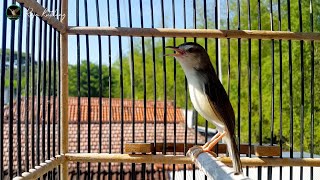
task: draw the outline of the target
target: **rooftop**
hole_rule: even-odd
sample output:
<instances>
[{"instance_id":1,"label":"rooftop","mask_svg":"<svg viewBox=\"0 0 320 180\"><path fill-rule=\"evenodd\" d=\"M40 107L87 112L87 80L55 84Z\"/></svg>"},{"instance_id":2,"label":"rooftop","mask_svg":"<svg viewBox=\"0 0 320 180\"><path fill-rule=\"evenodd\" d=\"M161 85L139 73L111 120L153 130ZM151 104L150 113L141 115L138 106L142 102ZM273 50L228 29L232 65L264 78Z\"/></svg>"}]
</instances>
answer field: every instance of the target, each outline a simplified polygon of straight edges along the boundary
<instances>
[{"instance_id":1,"label":"rooftop","mask_svg":"<svg viewBox=\"0 0 320 180\"><path fill-rule=\"evenodd\" d=\"M112 117L111 125L109 122L109 98L102 98L102 122L100 130L99 117L99 98L91 98L91 119L92 123L90 129L91 140L88 146L88 126L87 122L88 102L86 97L80 98L80 120L77 119L78 112L77 97L69 97L69 152L88 152L89 145L91 152L99 152L99 140L101 132L101 152L108 153L110 149L112 153L120 153L121 147L121 132L123 132L123 144L133 142L143 142L146 136L146 142L152 143L156 137L157 143L164 142L165 136L168 143L173 143L175 138L177 143L182 143L186 142L191 143L195 143L195 132L193 129L185 128L184 117L182 113L182 109L178 108L175 110L173 104L169 101L167 105L167 125L164 124L164 102L156 102L156 135L154 132L154 101L146 101L146 126L143 122L144 116L144 109L143 101L135 100L135 125L132 124L133 111L132 106L132 101L128 99L123 100L124 121L127 123L121 124L121 112L120 99L111 99L112 103L111 113ZM34 102L36 107L36 101L29 101L29 144L33 136L35 143L39 138L40 148L40 157L42 157L42 140L47 141L47 124L45 127L45 137L42 136L42 126L39 126L39 136L37 133L37 125L34 126L34 134L32 134L31 127L31 102ZM4 161L5 170L8 166L8 158L9 128L8 123L4 123ZM58 154L58 123L50 123L50 142L51 140L50 152L53 153L53 137L52 130L54 125L56 129L55 136L56 141L54 154ZM14 169L17 169L17 125L15 122L13 126L14 160ZM21 122L21 152L23 157L25 156L25 124ZM71 177L76 173L76 163L69 163L69 171ZM21 120L25 121L25 105L23 100L21 106ZM111 169L113 173L119 172L119 163L112 163ZM131 170L131 164L125 162L123 171L128 174ZM80 169L84 176L87 169L87 163L80 163ZM108 163L101 163L101 172L108 172ZM98 163L91 163L91 170L93 173L98 171ZM162 169L162 164L154 165L154 170L158 171ZM198 142L204 142L204 136L198 134ZM15 103L14 109L15 121L17 117L17 103ZM5 108L5 117L8 121L9 108ZM138 173L141 169L141 164L136 164L136 170ZM29 145L29 160L31 164L31 145ZM172 170L172 166L165 166L165 170ZM147 171L151 171L151 166L147 164ZM22 162L22 168L24 168L25 161L23 158ZM181 169L184 167L176 165L176 169ZM53 116L51 104L51 122ZM164 133L165 127L167 131L166 137ZM174 128L176 128L176 134L174 137ZM185 141L185 132L188 138ZM58 117L58 111L56 111L56 117ZM133 127L135 132L133 137ZM176 113L176 119L173 117ZM80 130L77 122L79 122ZM36 153L36 145L34 149ZM111 126L111 131L108 130ZM47 152L47 147L44 151ZM192 166L187 167L192 169ZM109 144L109 138L111 141Z\"/></svg>"}]
</instances>

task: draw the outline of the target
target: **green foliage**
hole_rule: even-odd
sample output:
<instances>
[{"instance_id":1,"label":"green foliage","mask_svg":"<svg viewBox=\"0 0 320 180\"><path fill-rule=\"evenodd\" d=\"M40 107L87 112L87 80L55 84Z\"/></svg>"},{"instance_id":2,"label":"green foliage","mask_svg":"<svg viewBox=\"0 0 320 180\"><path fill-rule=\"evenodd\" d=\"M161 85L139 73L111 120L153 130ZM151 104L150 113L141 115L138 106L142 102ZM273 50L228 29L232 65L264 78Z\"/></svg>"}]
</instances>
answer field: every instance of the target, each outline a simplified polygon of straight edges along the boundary
<instances>
[{"instance_id":1,"label":"green foliage","mask_svg":"<svg viewBox=\"0 0 320 180\"><path fill-rule=\"evenodd\" d=\"M146 99L153 100L156 92L156 100L163 100L165 91L164 74L166 74L166 92L168 101L174 100L174 81L176 81L176 93L177 91L176 99L177 105L184 108L185 98L186 96L184 74L180 66L176 62L176 78L174 78L174 68L175 60L171 57L164 57L162 48L161 41L157 40L155 43L155 50L152 49L152 43L151 38L146 38L144 43L145 47L145 67L143 61L141 38L139 41L136 41L133 51L133 58L131 58L131 52L125 55L122 60L123 78L124 90L123 88L124 98L132 98L132 85L131 81L135 82L134 83L134 95L136 99L144 99L144 85L145 87ZM112 65L112 72L113 78L119 78L120 64L119 60ZM120 81L118 81L116 87L119 87L120 87ZM144 68L145 70L145 85L144 82ZM155 55L155 60L153 60L153 55L153 51ZM154 92L154 82L156 85L156 88ZM172 39L167 41L172 43ZM120 89L118 88L118 92L120 93ZM191 103L189 103L189 107L191 107ZM156 80L154 81L154 74ZM182 41L180 38L180 44ZM155 67L155 73L153 72ZM164 66L166 67L164 70Z\"/></svg>"},{"instance_id":2,"label":"green foliage","mask_svg":"<svg viewBox=\"0 0 320 180\"><path fill-rule=\"evenodd\" d=\"M82 60L80 66L80 75L78 78L77 71L77 65L69 65L69 96L78 96L78 89L77 85L79 80L80 89L79 93L80 96L84 96L87 97L88 95L88 89L89 87L91 91L91 97L98 97L99 95L99 88L101 84L102 92L102 97L106 97L108 96L109 86L109 78L108 74L109 74L108 66L104 65L101 66L101 72L102 70L101 79L102 84L99 83L99 68L98 64L90 63L90 87L89 86L87 76L87 65L85 60Z\"/></svg>"},{"instance_id":3,"label":"green foliage","mask_svg":"<svg viewBox=\"0 0 320 180\"><path fill-rule=\"evenodd\" d=\"M291 59L292 63L292 96L290 96L289 49L288 41L281 41L282 54L280 55L280 41L274 41L272 51L272 41L268 40L263 40L261 44L260 55L259 52L259 40L251 40L251 46L249 51L249 40L241 40L239 48L237 39L230 40L230 76L228 79L228 40L224 39L221 42L222 82L226 90L230 92L229 97L235 111L236 119L236 124L241 123L240 129L242 142L248 142L249 138L248 130L249 126L249 119L251 119L251 139L253 143L258 143L260 138L259 129L261 123L262 127L262 137L263 143L270 143L272 138L274 144L283 143L285 148L289 148L290 126L290 98L292 98L293 140L295 150L300 150L300 138L304 140L303 151L310 151L311 97L311 91L310 87L311 79L311 49L310 42L303 42L304 49L301 57L300 42L293 41L291 47L292 55ZM176 75L174 75L175 62L172 57L163 57L167 50L163 50L163 44L162 40L156 38L154 51L152 50L152 46L150 38L146 38L145 42L135 41L132 60L130 52L123 57L124 96L127 98L132 98L130 62L134 63L134 81L135 99L141 99L144 97L143 62L142 44L144 43L146 51L145 55L146 83L146 95L147 99L153 99L154 95L153 82L154 84L153 69L155 65L156 77L156 97L159 101L164 99L164 71L166 74L166 91L168 100L174 99L174 86L176 81L176 102L178 106L184 108L186 95L185 88L185 78L180 65L176 62ZM261 20L262 24L261 29L267 30L271 30L269 11L270 10L268 2L261 2ZM299 31L299 17L298 4L295 2L291 4L291 27L292 31ZM215 68L217 59L216 54L216 39L207 39L207 49ZM257 2L251 2L251 29L258 29L258 7ZM241 8L241 29L248 29L247 6L243 5ZM314 86L315 102L320 102L320 89L319 73L315 73L315 84ZM304 31L310 30L309 20L307 15L309 10L307 4L303 9L303 25ZM236 29L237 27L236 4L231 4L231 28ZM287 29L287 25L286 3L282 3L281 7L282 15L282 19L281 24L282 30ZM320 69L320 63L319 44L315 42L314 58L315 64L314 69ZM273 27L276 31L279 27L277 19L278 11L274 9L273 12L274 18ZM314 115L315 131L319 129L319 117ZM282 132L283 136L280 141L280 116L281 114L283 123ZM175 41L171 38L166 38L165 45L173 45ZM251 108L249 108L249 82L251 85ZM205 120L199 116L199 124L204 126ZM175 39L177 45L181 44L184 40L180 38ZM198 43L204 46L205 39L197 39ZM259 82L261 85L261 107L260 107L259 90ZM314 112L319 111L320 105L315 103ZM315 134L315 144L319 143L320 137ZM303 61L304 71L302 80L301 66ZM319 3L315 3L313 8L320 8ZM315 152L320 153L320 148L315 146ZM301 104L304 104L304 112L301 111ZM259 73L261 67L261 81L259 81ZM153 63L152 54L155 53L155 60ZM188 101L188 108L192 107L189 99ZM249 67L249 53L250 53L251 63ZM261 57L261 66L259 66L259 56ZM304 130L304 137L301 137L302 130ZM282 65L280 70L280 57L282 61ZM249 71L251 75L251 81L249 81ZM280 90L282 90L282 98L280 98ZM226 22L222 22L223 26L226 27ZM315 24L320 25L318 21L314 21ZM119 67L119 61L114 66ZM304 101L301 95L303 89ZM280 82L280 75L282 75L282 82ZM319 19L318 14L314 19ZM187 41L193 41L193 39L187 39ZM272 72L272 66L274 69L274 75ZM230 86L228 90L228 82L230 82ZM260 108L262 114L260 119ZM283 106L280 111L280 104ZM305 86L300 86L302 82ZM249 112L252 114L249 118ZM277 6L275 3L273 7Z\"/></svg>"},{"instance_id":4,"label":"green foliage","mask_svg":"<svg viewBox=\"0 0 320 180\"><path fill-rule=\"evenodd\" d=\"M279 41L274 41L274 50L272 50L272 41L262 41L261 50L261 92L262 96L261 107L262 109L261 120L259 114L259 51L258 40L251 40L251 92L251 109L252 142L258 142L260 137L259 132L259 124L261 121L263 127L262 138L264 143L270 143L272 130L274 143L279 143L280 139L280 112L282 116L283 126L282 130L284 147L288 148L289 144L290 130L290 121L291 117L293 121L293 141L295 150L300 150L300 139L304 140L303 149L310 152L311 97L311 91L310 87L311 79L311 42L303 42L303 52L300 52L300 42L296 41L292 41L292 45L290 49L292 53L291 59L292 65L292 96L290 96L289 50L289 45L288 41L282 41L282 54L280 55L280 50ZM241 40L241 47L240 51L236 40L231 40L230 99L234 108L237 117L239 112L240 116L235 118L241 122L241 142L248 142L249 110L248 106L249 98L248 90L249 58L248 40ZM291 31L299 31L299 11L297 2L291 2ZM268 2L261 2L262 21L262 29L271 30L269 13L269 6ZM310 31L309 14L308 4L303 1L302 18L302 26L304 31ZM258 29L258 25L257 2L251 2L251 29ZM248 23L247 6L243 5L241 8L241 29L248 29ZM287 29L288 25L287 23L288 13L286 15L287 5L284 1L281 6L282 19L281 24L283 30ZM315 98L315 102L320 100L320 81L316 81L320 74L315 72L315 84L314 88ZM319 44L315 42L314 58L315 64L314 69L319 69L320 58L319 49ZM278 30L279 26L277 18L278 18L277 4L273 3L274 30ZM227 40L222 40L222 59L227 58L227 50L223 47L227 47ZM240 99L238 99L238 62L241 62L240 87ZM231 27L237 27L237 16L233 16ZM314 23L319 26L319 14L316 14ZM222 80L226 88L227 77L225 72ZM232 4L231 9L232 12L237 12L236 4ZM290 98L292 98L292 116L290 114ZM320 138L315 134L315 145L319 142ZM315 113L319 110L320 106L316 104L314 108ZM315 124L319 124L319 118L314 116ZM320 8L320 3L315 3L313 8ZM223 69L227 69L227 63L223 60ZM320 148L315 146L315 152L320 153ZM282 89L282 102L280 102L280 89ZM280 57L282 58L282 69L280 69ZM272 67L274 67L274 76L272 76ZM300 72L302 67L304 67L304 73ZM282 82L280 82L280 73L282 76ZM300 136L304 130L304 137ZM274 58L274 63L272 66L272 58ZM282 111L280 111L280 104L282 105ZM272 93L272 87L274 87L274 93ZM238 110L238 102L241 106ZM274 78L274 84L271 83ZM274 110L272 115L272 106ZM319 127L315 127L315 131ZM274 56L271 55L274 51Z\"/></svg>"}]
</instances>

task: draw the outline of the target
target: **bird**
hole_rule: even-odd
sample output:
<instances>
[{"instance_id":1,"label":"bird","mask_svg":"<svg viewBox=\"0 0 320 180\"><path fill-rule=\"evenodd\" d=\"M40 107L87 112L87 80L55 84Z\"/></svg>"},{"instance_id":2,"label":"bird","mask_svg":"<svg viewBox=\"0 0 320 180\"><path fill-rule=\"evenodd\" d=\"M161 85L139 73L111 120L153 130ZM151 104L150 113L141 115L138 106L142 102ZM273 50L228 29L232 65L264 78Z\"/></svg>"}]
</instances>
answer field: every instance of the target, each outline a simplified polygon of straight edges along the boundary
<instances>
[{"instance_id":1,"label":"bird","mask_svg":"<svg viewBox=\"0 0 320 180\"><path fill-rule=\"evenodd\" d=\"M14 9L8 8L10 11L13 17L14 16L19 16L18 12L19 12L20 9L18 8Z\"/></svg>"},{"instance_id":2,"label":"bird","mask_svg":"<svg viewBox=\"0 0 320 180\"><path fill-rule=\"evenodd\" d=\"M215 125L218 131L216 135L202 147L202 151L206 152L210 152L217 143L222 139L226 142L228 151L233 163L233 169L235 174L240 174L243 172L238 149L235 137L235 117L233 108L230 102L229 98L214 69L209 56L205 49L197 43L193 42L186 42L176 47L174 46L167 46L166 48L174 50L176 52L165 56L174 56L181 66L185 74L187 79L190 98L194 108L204 118Z\"/></svg>"}]
</instances>

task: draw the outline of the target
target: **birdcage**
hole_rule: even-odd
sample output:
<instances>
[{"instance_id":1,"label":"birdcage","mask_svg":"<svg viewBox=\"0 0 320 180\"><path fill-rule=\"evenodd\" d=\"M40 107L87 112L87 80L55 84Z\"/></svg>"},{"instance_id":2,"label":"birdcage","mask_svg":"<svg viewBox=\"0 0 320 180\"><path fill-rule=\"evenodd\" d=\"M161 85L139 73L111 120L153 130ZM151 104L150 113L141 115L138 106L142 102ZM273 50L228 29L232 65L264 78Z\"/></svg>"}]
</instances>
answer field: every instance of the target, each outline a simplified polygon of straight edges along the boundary
<instances>
[{"instance_id":1,"label":"birdcage","mask_svg":"<svg viewBox=\"0 0 320 180\"><path fill-rule=\"evenodd\" d=\"M187 152L191 147L203 145L217 133L217 129L195 110L189 97L187 80L180 65L175 58L163 55L170 53L166 46L177 46L185 42L196 42L205 48L215 69L216 74L227 93L235 114L235 131L243 169L243 178L258 179L319 179L320 149L317 145L320 141L319 130L320 90L320 52L320 1L297 1L183 0L111 0L105 1L69 0L18 0L4 1L1 8L1 31L0 146L0 179L190 179L237 179L230 168L231 163L224 141L214 147L215 156L209 153L203 153L193 158Z\"/></svg>"}]
</instances>

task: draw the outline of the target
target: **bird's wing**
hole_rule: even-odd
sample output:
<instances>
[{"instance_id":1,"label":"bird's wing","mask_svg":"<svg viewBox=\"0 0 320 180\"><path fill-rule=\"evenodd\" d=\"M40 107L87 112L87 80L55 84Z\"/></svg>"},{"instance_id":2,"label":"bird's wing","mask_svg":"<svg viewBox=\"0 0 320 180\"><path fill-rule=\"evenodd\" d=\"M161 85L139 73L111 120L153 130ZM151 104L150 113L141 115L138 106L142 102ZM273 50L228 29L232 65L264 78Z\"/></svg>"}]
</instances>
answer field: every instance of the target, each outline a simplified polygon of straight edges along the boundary
<instances>
[{"instance_id":1,"label":"bird's wing","mask_svg":"<svg viewBox=\"0 0 320 180\"><path fill-rule=\"evenodd\" d=\"M206 69L205 73L200 71L201 74L206 81L206 83L204 83L203 90L205 93L213 110L219 119L219 120L223 122L229 132L229 133L234 134L235 124L235 118L234 111L231 104L228 96L224 88L219 79L218 79L212 66L210 68L209 72L213 72L208 74Z\"/></svg>"}]
</instances>

